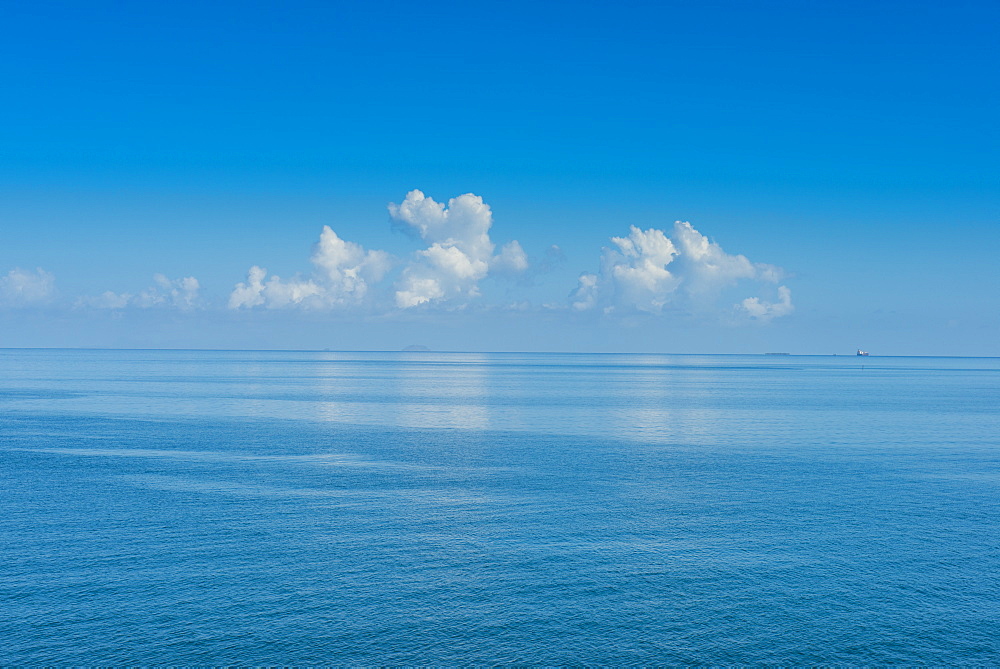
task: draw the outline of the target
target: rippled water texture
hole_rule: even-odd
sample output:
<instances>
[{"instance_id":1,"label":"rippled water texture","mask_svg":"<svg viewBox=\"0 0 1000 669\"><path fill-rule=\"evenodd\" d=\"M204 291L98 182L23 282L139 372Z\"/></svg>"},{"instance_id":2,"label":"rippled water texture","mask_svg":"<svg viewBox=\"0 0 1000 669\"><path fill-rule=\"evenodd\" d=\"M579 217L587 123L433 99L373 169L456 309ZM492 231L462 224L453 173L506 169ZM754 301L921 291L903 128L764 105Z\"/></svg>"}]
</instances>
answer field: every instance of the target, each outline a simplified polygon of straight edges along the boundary
<instances>
[{"instance_id":1,"label":"rippled water texture","mask_svg":"<svg viewBox=\"0 0 1000 669\"><path fill-rule=\"evenodd\" d=\"M0 664L995 664L1000 663L1000 412L1000 359L804 357L0 350Z\"/></svg>"}]
</instances>

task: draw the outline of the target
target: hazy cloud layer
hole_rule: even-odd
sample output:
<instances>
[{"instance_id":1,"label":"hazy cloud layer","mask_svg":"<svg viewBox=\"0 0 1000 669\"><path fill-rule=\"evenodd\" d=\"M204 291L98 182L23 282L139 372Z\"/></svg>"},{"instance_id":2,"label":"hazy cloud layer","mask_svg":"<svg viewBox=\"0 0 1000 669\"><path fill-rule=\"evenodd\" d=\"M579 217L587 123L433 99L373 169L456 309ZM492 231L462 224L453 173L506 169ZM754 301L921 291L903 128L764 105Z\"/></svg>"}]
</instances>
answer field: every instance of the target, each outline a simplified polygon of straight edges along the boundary
<instances>
[{"instance_id":1,"label":"hazy cloud layer","mask_svg":"<svg viewBox=\"0 0 1000 669\"><path fill-rule=\"evenodd\" d=\"M308 308L328 308L362 303L368 295L370 286L381 280L392 265L391 255L379 250L365 250L361 245L341 239L329 226L324 226L311 258L314 269L312 276L283 279L274 275L265 281L267 270L257 265L250 267L246 281L236 285L229 298L228 307L235 309L261 306L272 309L297 306Z\"/></svg>"},{"instance_id":2,"label":"hazy cloud layer","mask_svg":"<svg viewBox=\"0 0 1000 669\"><path fill-rule=\"evenodd\" d=\"M390 216L400 226L428 243L429 247L416 253L414 259L406 265L396 283L395 302L398 307L407 308L426 303L477 297L479 293L479 282L490 273L522 273L528 266L527 256L516 240L505 245L498 255L494 255L495 246L488 234L492 225L492 211L482 198L470 193L453 198L446 204L436 202L417 189L408 193L402 203L389 205Z\"/></svg>"},{"instance_id":3,"label":"hazy cloud layer","mask_svg":"<svg viewBox=\"0 0 1000 669\"><path fill-rule=\"evenodd\" d=\"M85 296L77 299L75 304L79 308L88 308L118 310L129 308L174 308L182 310L190 310L199 306L200 285L197 279L191 276L173 280L158 272L153 277L154 284L136 294L107 291L97 296Z\"/></svg>"},{"instance_id":4,"label":"hazy cloud layer","mask_svg":"<svg viewBox=\"0 0 1000 669\"><path fill-rule=\"evenodd\" d=\"M135 300L138 306L145 308L157 306L169 306L184 309L192 309L197 305L200 287L198 280L190 276L175 280L171 280L162 274L154 274L155 285L139 293Z\"/></svg>"},{"instance_id":5,"label":"hazy cloud layer","mask_svg":"<svg viewBox=\"0 0 1000 669\"><path fill-rule=\"evenodd\" d=\"M37 268L33 271L24 270L20 268L14 268L0 278L0 305L13 306L29 306L43 304L51 300L55 292L55 276L41 268Z\"/></svg>"},{"instance_id":6,"label":"hazy cloud layer","mask_svg":"<svg viewBox=\"0 0 1000 669\"><path fill-rule=\"evenodd\" d=\"M570 298L572 308L581 311L601 309L606 313L625 311L660 313L669 311L704 312L717 309L720 296L724 290L736 286L752 285L756 288L777 283L783 274L780 268L762 263L753 263L744 256L727 254L719 245L697 231L689 223L677 221L670 233L653 228L644 231L633 225L626 237L611 237L612 246L603 249L598 273L582 273ZM778 290L778 302L769 303L754 295L735 305L739 312L756 320L765 321L792 312L790 289L782 285Z\"/></svg>"}]
</instances>

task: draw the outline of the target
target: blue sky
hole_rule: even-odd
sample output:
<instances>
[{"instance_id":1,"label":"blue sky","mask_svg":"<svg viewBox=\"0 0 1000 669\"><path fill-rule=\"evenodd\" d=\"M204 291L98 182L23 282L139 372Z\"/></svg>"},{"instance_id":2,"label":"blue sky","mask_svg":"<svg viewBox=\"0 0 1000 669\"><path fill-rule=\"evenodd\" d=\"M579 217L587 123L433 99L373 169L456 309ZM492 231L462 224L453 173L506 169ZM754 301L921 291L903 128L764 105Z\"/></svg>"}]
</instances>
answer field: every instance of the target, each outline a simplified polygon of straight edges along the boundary
<instances>
[{"instance_id":1,"label":"blue sky","mask_svg":"<svg viewBox=\"0 0 1000 669\"><path fill-rule=\"evenodd\" d=\"M846 353L1000 355L1000 144L997 131L1000 6L992 2L418 3L36 3L5 7L0 35L0 346L116 346L395 349L418 342L436 349ZM391 215L388 205L422 201L426 212ZM316 251L325 225L342 244ZM268 270L257 292L247 279L253 266ZM674 221L691 222L689 237Z\"/></svg>"}]
</instances>

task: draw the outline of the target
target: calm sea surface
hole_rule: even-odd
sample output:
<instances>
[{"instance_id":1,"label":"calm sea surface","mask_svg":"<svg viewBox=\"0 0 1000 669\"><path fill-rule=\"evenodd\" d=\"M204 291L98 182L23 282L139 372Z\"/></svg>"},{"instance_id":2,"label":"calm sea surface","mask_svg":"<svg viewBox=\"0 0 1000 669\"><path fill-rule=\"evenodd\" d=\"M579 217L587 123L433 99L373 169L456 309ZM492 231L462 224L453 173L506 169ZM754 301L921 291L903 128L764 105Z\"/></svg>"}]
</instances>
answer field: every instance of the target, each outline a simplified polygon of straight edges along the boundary
<instances>
[{"instance_id":1,"label":"calm sea surface","mask_svg":"<svg viewBox=\"0 0 1000 669\"><path fill-rule=\"evenodd\" d=\"M715 356L43 350L0 350L0 664L736 664L1000 664L1000 359Z\"/></svg>"}]
</instances>

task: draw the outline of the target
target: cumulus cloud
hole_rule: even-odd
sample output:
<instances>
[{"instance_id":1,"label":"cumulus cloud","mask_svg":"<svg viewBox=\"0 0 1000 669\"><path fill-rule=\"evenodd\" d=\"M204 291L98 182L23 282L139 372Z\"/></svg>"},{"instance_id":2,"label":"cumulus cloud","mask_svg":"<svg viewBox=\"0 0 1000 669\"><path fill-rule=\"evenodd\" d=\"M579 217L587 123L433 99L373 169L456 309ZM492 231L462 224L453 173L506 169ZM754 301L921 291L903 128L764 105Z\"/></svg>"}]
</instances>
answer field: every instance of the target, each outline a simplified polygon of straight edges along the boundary
<instances>
[{"instance_id":1,"label":"cumulus cloud","mask_svg":"<svg viewBox=\"0 0 1000 669\"><path fill-rule=\"evenodd\" d=\"M597 306L598 296L598 285L599 279L598 275L591 273L582 273L578 280L578 286L572 297L572 305L574 309L581 311L592 309Z\"/></svg>"},{"instance_id":2,"label":"cumulus cloud","mask_svg":"<svg viewBox=\"0 0 1000 669\"><path fill-rule=\"evenodd\" d=\"M311 279L292 278L284 280L275 275L265 282L267 269L254 265L249 269L246 282L238 283L230 295L228 305L231 309L248 308L263 306L270 308L279 308L304 304L321 304L319 297L322 291L319 285Z\"/></svg>"},{"instance_id":3,"label":"cumulus cloud","mask_svg":"<svg viewBox=\"0 0 1000 669\"><path fill-rule=\"evenodd\" d=\"M339 237L329 226L324 226L311 258L312 272L287 278L270 274L262 265L252 265L245 280L235 285L227 301L230 309L289 308L324 309L365 305L383 305L405 310L422 305L442 304L460 308L479 295L482 280L492 277L517 277L518 285L528 284L531 277L566 261L559 246L551 246L537 263L531 263L518 240L499 245L490 238L493 220L491 207L472 192L439 203L419 190L411 190L400 203L390 203L387 208L394 225L424 243L392 278L387 276L397 260L384 251L368 249ZM610 238L610 245L602 251L598 271L582 273L569 301L573 310L626 313L717 315L765 323L793 311L790 290L781 284L783 273L779 267L751 261L743 255L731 254L686 222L677 221L670 230L630 228L627 235ZM103 295L104 302L160 303L179 288L161 283L158 292L129 296ZM514 295L505 298L522 310L527 303ZM557 306L543 302L545 309L565 309L565 301Z\"/></svg>"},{"instance_id":4,"label":"cumulus cloud","mask_svg":"<svg viewBox=\"0 0 1000 669\"><path fill-rule=\"evenodd\" d=\"M581 312L598 308L608 313L618 310L654 313L676 310L699 312L714 309L723 290L749 283L774 284L781 280L782 270L772 265L753 263L743 255L728 254L718 245L692 227L690 223L677 221L670 233L654 228L644 230L632 225L627 236L610 238L613 246L603 249L599 273L582 273L570 298L572 308ZM778 288L779 301L774 303L763 302L759 297L749 297L736 305L742 313L756 320L767 321L790 312L792 308L790 291L784 285Z\"/></svg>"},{"instance_id":5,"label":"cumulus cloud","mask_svg":"<svg viewBox=\"0 0 1000 669\"><path fill-rule=\"evenodd\" d=\"M55 276L41 268L37 268L33 271L24 270L20 268L14 268L0 278L0 304L15 306L27 306L45 303L51 299L55 291Z\"/></svg>"},{"instance_id":6,"label":"cumulus cloud","mask_svg":"<svg viewBox=\"0 0 1000 669\"><path fill-rule=\"evenodd\" d=\"M526 271L529 265L527 255L517 240L513 240L502 247L499 253L491 259L490 266L490 271L504 272L516 274Z\"/></svg>"},{"instance_id":7,"label":"cumulus cloud","mask_svg":"<svg viewBox=\"0 0 1000 669\"><path fill-rule=\"evenodd\" d=\"M504 245L499 254L494 255L495 246L489 234L492 223L492 211L482 198L470 193L450 199L447 204L437 202L417 189L409 192L401 204L391 203L388 207L390 215L397 225L428 243L428 247L416 253L414 258L403 270L395 286L395 302L398 307L407 308L427 303L479 296L479 282L491 273L522 273L528 266L527 257L517 240Z\"/></svg>"},{"instance_id":8,"label":"cumulus cloud","mask_svg":"<svg viewBox=\"0 0 1000 669\"><path fill-rule=\"evenodd\" d=\"M312 276L283 279L276 275L266 279L268 270L256 265L250 268L246 281L237 284L229 297L229 307L235 309L261 306L274 309L297 306L307 308L327 308L361 303L367 295L371 285L381 280L392 265L392 256L381 250L365 250L361 245L341 239L329 226L324 226L310 260L315 268Z\"/></svg>"},{"instance_id":9,"label":"cumulus cloud","mask_svg":"<svg viewBox=\"0 0 1000 669\"><path fill-rule=\"evenodd\" d=\"M746 298L738 305L738 309L754 320L762 322L768 322L774 318L790 313L794 308L791 302L791 294L789 289L783 285L777 288L778 302L770 303L766 302L757 297Z\"/></svg>"},{"instance_id":10,"label":"cumulus cloud","mask_svg":"<svg viewBox=\"0 0 1000 669\"><path fill-rule=\"evenodd\" d=\"M107 291L97 296L84 296L76 300L76 307L100 309L119 310L131 307L144 309L153 308L174 308L182 310L195 309L199 304L200 285L197 279L191 276L173 280L158 272L153 277L154 285L136 294Z\"/></svg>"}]
</instances>

